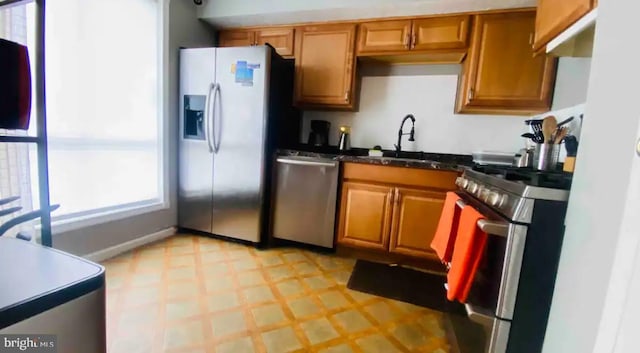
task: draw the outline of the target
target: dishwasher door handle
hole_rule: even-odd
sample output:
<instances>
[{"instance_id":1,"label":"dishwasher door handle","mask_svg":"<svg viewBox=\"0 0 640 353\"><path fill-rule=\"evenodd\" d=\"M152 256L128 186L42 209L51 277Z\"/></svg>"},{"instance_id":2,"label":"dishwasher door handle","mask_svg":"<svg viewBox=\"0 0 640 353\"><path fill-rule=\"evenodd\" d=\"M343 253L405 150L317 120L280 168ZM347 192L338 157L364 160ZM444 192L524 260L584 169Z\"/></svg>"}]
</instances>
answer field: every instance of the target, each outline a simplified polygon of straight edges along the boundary
<instances>
[{"instance_id":1,"label":"dishwasher door handle","mask_svg":"<svg viewBox=\"0 0 640 353\"><path fill-rule=\"evenodd\" d=\"M338 164L338 162L324 162L314 161L302 160L283 158L277 158L277 162L280 163L286 164L306 166L325 167L335 168Z\"/></svg>"}]
</instances>

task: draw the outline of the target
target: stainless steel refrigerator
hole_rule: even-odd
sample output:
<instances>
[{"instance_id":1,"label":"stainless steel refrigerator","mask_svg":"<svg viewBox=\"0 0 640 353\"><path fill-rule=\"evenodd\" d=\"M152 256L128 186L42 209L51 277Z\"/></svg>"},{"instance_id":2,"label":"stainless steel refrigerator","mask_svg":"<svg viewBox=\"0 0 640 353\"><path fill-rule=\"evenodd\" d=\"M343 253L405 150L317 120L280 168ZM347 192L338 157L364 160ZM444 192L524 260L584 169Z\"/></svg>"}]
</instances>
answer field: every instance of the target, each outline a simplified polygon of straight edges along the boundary
<instances>
[{"instance_id":1,"label":"stainless steel refrigerator","mask_svg":"<svg viewBox=\"0 0 640 353\"><path fill-rule=\"evenodd\" d=\"M284 147L299 137L299 118L292 106L292 97L294 69L292 60L285 60L279 57L270 46L255 46L251 47L180 49L180 115L178 205L179 227L257 243L265 239L268 228L272 157L276 146Z\"/></svg>"}]
</instances>

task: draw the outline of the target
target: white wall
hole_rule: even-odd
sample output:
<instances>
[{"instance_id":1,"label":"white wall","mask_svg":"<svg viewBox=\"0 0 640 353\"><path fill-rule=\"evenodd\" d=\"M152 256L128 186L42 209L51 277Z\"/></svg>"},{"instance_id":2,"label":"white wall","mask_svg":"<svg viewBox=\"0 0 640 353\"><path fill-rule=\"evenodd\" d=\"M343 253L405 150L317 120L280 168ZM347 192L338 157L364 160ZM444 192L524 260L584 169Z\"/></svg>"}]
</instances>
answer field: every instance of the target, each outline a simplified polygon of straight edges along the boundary
<instances>
[{"instance_id":1,"label":"white wall","mask_svg":"<svg viewBox=\"0 0 640 353\"><path fill-rule=\"evenodd\" d=\"M182 46L203 46L213 44L213 31L201 22L197 20L196 7L191 0L171 0L169 4L169 12L165 20L168 20L168 34L165 38L165 44L168 45L167 58L168 66L165 71L168 76L168 103L166 107L168 111L168 132L167 136L169 155L168 175L169 197L169 207L165 209L76 230L54 234L53 239L53 247L75 254L84 255L100 251L173 226L177 225L177 145L178 123L178 49Z\"/></svg>"},{"instance_id":2,"label":"white wall","mask_svg":"<svg viewBox=\"0 0 640 353\"><path fill-rule=\"evenodd\" d=\"M410 150L445 153L468 154L477 150L500 151L516 151L525 146L521 134L527 131L524 121L528 117L516 116L454 115L454 109L460 65L388 66L361 65L362 81L359 112L332 112L310 111L304 112L301 142L306 142L308 136L310 121L314 119L329 120L332 125L329 144L337 144L340 125L352 126L351 142L353 147L369 148L379 144L386 149L392 149L397 140L397 132L402 119L407 113L416 116L415 143L410 143L403 137L403 150ZM562 59L559 68L553 106L554 110L571 107L584 102L586 98L586 90L590 59ZM570 110L558 115L559 119L576 111ZM404 125L407 133L410 128L410 122Z\"/></svg>"},{"instance_id":3,"label":"white wall","mask_svg":"<svg viewBox=\"0 0 640 353\"><path fill-rule=\"evenodd\" d=\"M633 160L639 161L634 151L640 123L637 106L638 94L637 83L640 79L640 48L635 43L636 32L628 30L637 22L638 2L630 0L601 0L600 4L584 122L566 224L566 229L558 274L543 353L572 352L581 353L614 351L619 321L624 309L627 282L633 268L634 256L640 234L638 201L628 201L638 195L639 172L632 173ZM638 347L627 347L627 352L638 352ZM632 334L637 342L638 328ZM638 312L628 314L637 318ZM605 301L609 287L609 298ZM598 336L598 346L594 347Z\"/></svg>"},{"instance_id":4,"label":"white wall","mask_svg":"<svg viewBox=\"0 0 640 353\"><path fill-rule=\"evenodd\" d=\"M274 0L267 1L261 0L235 0L231 1L217 0L205 0L205 4L200 9L199 16L213 24L221 26L236 26L281 24L367 18L402 16L477 11L500 8L510 8L533 7L537 4L535 0L392 0Z\"/></svg>"}]
</instances>

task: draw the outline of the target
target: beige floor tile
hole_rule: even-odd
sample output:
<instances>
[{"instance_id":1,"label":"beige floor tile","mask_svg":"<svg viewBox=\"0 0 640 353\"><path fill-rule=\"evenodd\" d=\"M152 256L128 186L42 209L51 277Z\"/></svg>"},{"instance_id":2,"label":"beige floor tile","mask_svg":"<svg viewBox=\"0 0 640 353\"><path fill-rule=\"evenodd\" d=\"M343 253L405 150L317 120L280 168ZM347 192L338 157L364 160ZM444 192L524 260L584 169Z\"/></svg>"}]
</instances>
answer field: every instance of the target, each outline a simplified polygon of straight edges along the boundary
<instances>
[{"instance_id":1,"label":"beige floor tile","mask_svg":"<svg viewBox=\"0 0 640 353\"><path fill-rule=\"evenodd\" d=\"M203 325L199 320L186 323L182 322L166 328L164 338L164 349L170 349L202 344L204 342Z\"/></svg>"},{"instance_id":2,"label":"beige floor tile","mask_svg":"<svg viewBox=\"0 0 640 353\"><path fill-rule=\"evenodd\" d=\"M286 297L299 295L305 291L305 289L300 280L296 279L291 279L277 284L276 287L281 294Z\"/></svg>"},{"instance_id":3,"label":"beige floor tile","mask_svg":"<svg viewBox=\"0 0 640 353\"><path fill-rule=\"evenodd\" d=\"M316 304L312 299L308 297L297 299L289 301L288 305L293 314L297 318L301 318L310 316L319 313L321 309Z\"/></svg>"},{"instance_id":4,"label":"beige floor tile","mask_svg":"<svg viewBox=\"0 0 640 353\"><path fill-rule=\"evenodd\" d=\"M232 263L233 269L238 272L246 271L251 270L257 269L259 266L259 264L257 260L251 257L246 257L233 261Z\"/></svg>"},{"instance_id":5,"label":"beige floor tile","mask_svg":"<svg viewBox=\"0 0 640 353\"><path fill-rule=\"evenodd\" d=\"M363 310L369 314L379 323L384 324L395 321L402 316L397 310L393 308L388 304L384 302L379 302L365 306Z\"/></svg>"},{"instance_id":6,"label":"beige floor tile","mask_svg":"<svg viewBox=\"0 0 640 353\"><path fill-rule=\"evenodd\" d=\"M284 353L289 351L335 353L406 352L451 353L445 334L442 314L431 310L350 290L345 285L349 279L355 261L328 254L319 254L294 248L276 248L261 250L212 238L187 235L180 235L133 251L105 262L107 282L107 334L109 353L163 352L170 353L218 353L271 352Z\"/></svg>"},{"instance_id":7,"label":"beige floor tile","mask_svg":"<svg viewBox=\"0 0 640 353\"><path fill-rule=\"evenodd\" d=\"M351 347L347 344L340 344L338 345L333 346L323 349L319 350L319 353L352 353L354 352Z\"/></svg>"},{"instance_id":8,"label":"beige floor tile","mask_svg":"<svg viewBox=\"0 0 640 353\"><path fill-rule=\"evenodd\" d=\"M215 349L216 353L253 353L256 351L253 343L251 337L243 337L238 339L220 344Z\"/></svg>"},{"instance_id":9,"label":"beige floor tile","mask_svg":"<svg viewBox=\"0 0 640 353\"><path fill-rule=\"evenodd\" d=\"M225 276L210 278L205 281L205 287L208 292L214 292L225 291L234 287L234 282L232 276Z\"/></svg>"},{"instance_id":10,"label":"beige floor tile","mask_svg":"<svg viewBox=\"0 0 640 353\"><path fill-rule=\"evenodd\" d=\"M290 267L286 266L279 266L277 267L273 267L267 268L267 274L272 281L278 281L294 277L296 276L296 273Z\"/></svg>"},{"instance_id":11,"label":"beige floor tile","mask_svg":"<svg viewBox=\"0 0 640 353\"><path fill-rule=\"evenodd\" d=\"M162 290L160 286L153 286L147 287L133 288L124 293L124 305L128 308L136 306L146 305L160 302L162 295Z\"/></svg>"},{"instance_id":12,"label":"beige floor tile","mask_svg":"<svg viewBox=\"0 0 640 353\"><path fill-rule=\"evenodd\" d=\"M275 301L275 298L271 290L268 286L261 286L257 287L253 287L244 289L243 288L242 293L244 297L247 302L252 304L268 302Z\"/></svg>"},{"instance_id":13,"label":"beige floor tile","mask_svg":"<svg viewBox=\"0 0 640 353\"><path fill-rule=\"evenodd\" d=\"M282 256L286 262L291 263L299 262L304 261L308 261L308 258L301 253L295 252L291 253L287 253L283 255Z\"/></svg>"},{"instance_id":14,"label":"beige floor tile","mask_svg":"<svg viewBox=\"0 0 640 353\"><path fill-rule=\"evenodd\" d=\"M413 350L418 348L422 346L427 342L427 338L425 335L425 330L419 325L401 324L391 331L391 334L397 339L406 347Z\"/></svg>"},{"instance_id":15,"label":"beige floor tile","mask_svg":"<svg viewBox=\"0 0 640 353\"><path fill-rule=\"evenodd\" d=\"M195 268L186 267L183 267L179 268L172 268L167 271L167 277L170 281L179 280L192 280L196 278L197 277L196 270Z\"/></svg>"},{"instance_id":16,"label":"beige floor tile","mask_svg":"<svg viewBox=\"0 0 640 353\"><path fill-rule=\"evenodd\" d=\"M260 259L259 261L261 262L262 266L267 267L275 266L284 264L284 263L281 257L280 257L275 254L271 255L263 255Z\"/></svg>"},{"instance_id":17,"label":"beige floor tile","mask_svg":"<svg viewBox=\"0 0 640 353\"><path fill-rule=\"evenodd\" d=\"M344 330L351 333L361 331L370 328L372 325L364 316L355 309L351 309L343 312L338 313L332 316L337 320Z\"/></svg>"},{"instance_id":18,"label":"beige floor tile","mask_svg":"<svg viewBox=\"0 0 640 353\"><path fill-rule=\"evenodd\" d=\"M303 261L305 262L301 262L293 264L293 266L298 275L304 276L305 275L319 274L320 272L319 268L315 266L316 265L309 261Z\"/></svg>"},{"instance_id":19,"label":"beige floor tile","mask_svg":"<svg viewBox=\"0 0 640 353\"><path fill-rule=\"evenodd\" d=\"M300 326L303 330L310 343L313 345L325 342L329 340L334 339L339 337L339 335L328 320L325 318L318 319L301 323Z\"/></svg>"},{"instance_id":20,"label":"beige floor tile","mask_svg":"<svg viewBox=\"0 0 640 353\"><path fill-rule=\"evenodd\" d=\"M266 282L261 272L259 271L252 271L248 272L245 272L238 274L238 282L241 287L253 286L265 284Z\"/></svg>"},{"instance_id":21,"label":"beige floor tile","mask_svg":"<svg viewBox=\"0 0 640 353\"><path fill-rule=\"evenodd\" d=\"M187 298L191 298L196 297L196 301L199 295L200 295L198 283L196 282L174 282L167 286L167 299Z\"/></svg>"},{"instance_id":22,"label":"beige floor tile","mask_svg":"<svg viewBox=\"0 0 640 353\"><path fill-rule=\"evenodd\" d=\"M169 266L172 267L194 267L195 265L195 259L193 255L176 255L174 256L170 256L169 259Z\"/></svg>"},{"instance_id":23,"label":"beige floor tile","mask_svg":"<svg viewBox=\"0 0 640 353\"><path fill-rule=\"evenodd\" d=\"M340 291L336 290L331 291L323 293L319 295L319 297L325 307L330 310L338 309L346 307L351 305L351 304Z\"/></svg>"},{"instance_id":24,"label":"beige floor tile","mask_svg":"<svg viewBox=\"0 0 640 353\"><path fill-rule=\"evenodd\" d=\"M241 332L247 330L247 325L242 311L234 311L211 316L211 324L213 331L213 335L218 338Z\"/></svg>"},{"instance_id":25,"label":"beige floor tile","mask_svg":"<svg viewBox=\"0 0 640 353\"><path fill-rule=\"evenodd\" d=\"M258 327L262 327L280 323L287 321L287 319L280 305L281 304L272 304L263 306L251 309L252 314L255 321Z\"/></svg>"},{"instance_id":26,"label":"beige floor tile","mask_svg":"<svg viewBox=\"0 0 640 353\"><path fill-rule=\"evenodd\" d=\"M398 348L393 345L388 339L383 336L378 334L374 334L363 338L357 339L356 342L361 348L364 352L371 353L392 353L401 352Z\"/></svg>"},{"instance_id":27,"label":"beige floor tile","mask_svg":"<svg viewBox=\"0 0 640 353\"><path fill-rule=\"evenodd\" d=\"M331 282L323 276L321 275L305 278L303 280L306 285L312 289L316 290L329 288L329 287L333 286L332 282Z\"/></svg>"},{"instance_id":28,"label":"beige floor tile","mask_svg":"<svg viewBox=\"0 0 640 353\"><path fill-rule=\"evenodd\" d=\"M211 294L207 297L207 305L210 312L219 311L229 309L240 306L240 303L237 292L230 291L232 292L223 292L219 293Z\"/></svg>"},{"instance_id":29,"label":"beige floor tile","mask_svg":"<svg viewBox=\"0 0 640 353\"><path fill-rule=\"evenodd\" d=\"M263 333L262 336L264 342L268 353L284 353L293 351L299 349L303 347L296 335L291 327L283 328Z\"/></svg>"},{"instance_id":30,"label":"beige floor tile","mask_svg":"<svg viewBox=\"0 0 640 353\"><path fill-rule=\"evenodd\" d=\"M165 305L165 318L169 321L180 320L197 316L202 314L200 306L198 301L188 300L181 300L183 301L170 302Z\"/></svg>"}]
</instances>

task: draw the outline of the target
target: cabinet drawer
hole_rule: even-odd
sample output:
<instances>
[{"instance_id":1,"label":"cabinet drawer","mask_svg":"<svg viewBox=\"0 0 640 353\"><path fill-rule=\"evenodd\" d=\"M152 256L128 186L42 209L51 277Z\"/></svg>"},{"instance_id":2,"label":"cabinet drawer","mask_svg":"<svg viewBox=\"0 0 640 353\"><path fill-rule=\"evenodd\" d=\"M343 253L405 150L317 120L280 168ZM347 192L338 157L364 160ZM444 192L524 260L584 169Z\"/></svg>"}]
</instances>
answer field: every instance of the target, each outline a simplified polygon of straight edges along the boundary
<instances>
[{"instance_id":1,"label":"cabinet drawer","mask_svg":"<svg viewBox=\"0 0 640 353\"><path fill-rule=\"evenodd\" d=\"M344 163L343 168L343 179L365 181L398 185L412 186L448 190L452 190L456 188L455 181L459 174L457 171L447 171L401 167L382 166L378 165L359 163Z\"/></svg>"}]
</instances>

